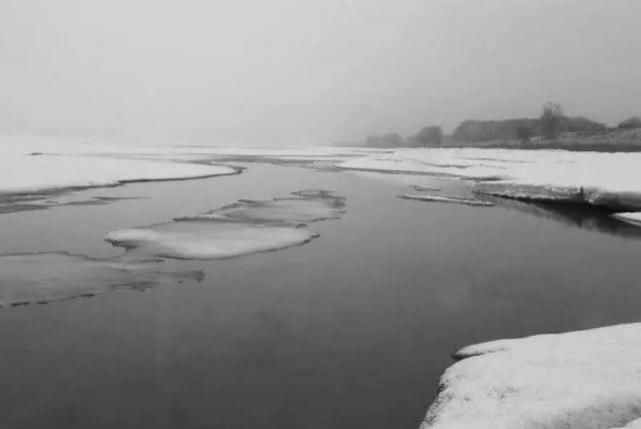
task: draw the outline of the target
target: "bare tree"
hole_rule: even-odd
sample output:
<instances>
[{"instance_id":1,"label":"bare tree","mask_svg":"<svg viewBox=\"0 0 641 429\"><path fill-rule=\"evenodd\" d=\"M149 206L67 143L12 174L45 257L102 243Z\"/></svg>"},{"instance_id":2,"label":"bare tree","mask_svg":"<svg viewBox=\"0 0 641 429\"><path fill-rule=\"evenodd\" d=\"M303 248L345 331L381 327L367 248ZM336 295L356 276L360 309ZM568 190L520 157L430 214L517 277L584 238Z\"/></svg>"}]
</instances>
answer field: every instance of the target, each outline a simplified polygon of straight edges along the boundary
<instances>
[{"instance_id":1,"label":"bare tree","mask_svg":"<svg viewBox=\"0 0 641 429\"><path fill-rule=\"evenodd\" d=\"M560 104L552 102L548 102L543 107L542 114L540 118L541 127L543 135L546 139L555 139L558 135L561 122L564 116L562 108Z\"/></svg>"}]
</instances>

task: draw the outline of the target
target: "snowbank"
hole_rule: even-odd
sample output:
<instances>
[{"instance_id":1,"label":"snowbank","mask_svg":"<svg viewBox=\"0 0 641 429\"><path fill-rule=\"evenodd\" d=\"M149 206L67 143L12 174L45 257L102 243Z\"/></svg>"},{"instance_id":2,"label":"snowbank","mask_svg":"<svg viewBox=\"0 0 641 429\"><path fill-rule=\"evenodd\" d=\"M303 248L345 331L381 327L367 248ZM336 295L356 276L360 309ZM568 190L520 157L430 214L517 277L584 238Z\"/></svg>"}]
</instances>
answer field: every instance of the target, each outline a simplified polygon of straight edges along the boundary
<instances>
[{"instance_id":1,"label":"snowbank","mask_svg":"<svg viewBox=\"0 0 641 429\"><path fill-rule=\"evenodd\" d=\"M110 187L133 182L194 179L234 174L241 172L238 167L222 165L208 165L189 161L190 156L181 158L166 147L90 145L77 142L21 139L10 139L0 138L0 213L44 209L66 204L95 203L107 203L106 199L90 201L76 201L65 194L70 191L98 187Z\"/></svg>"},{"instance_id":2,"label":"snowbank","mask_svg":"<svg viewBox=\"0 0 641 429\"><path fill-rule=\"evenodd\" d=\"M551 150L466 149L402 149L386 154L379 154L348 160L340 164L341 168L347 169L410 173L454 177L476 181L476 192L509 198L580 203L604 207L615 210L641 210L641 153L620 153L574 152Z\"/></svg>"},{"instance_id":3,"label":"snowbank","mask_svg":"<svg viewBox=\"0 0 641 429\"><path fill-rule=\"evenodd\" d=\"M91 187L115 186L120 184L141 181L151 181L202 178L223 175L236 174L239 170L226 166L214 166L184 163L122 159L86 156L50 155L3 154L0 158L0 195L23 193L42 193L65 189L77 189Z\"/></svg>"},{"instance_id":4,"label":"snowbank","mask_svg":"<svg viewBox=\"0 0 641 429\"><path fill-rule=\"evenodd\" d=\"M617 213L610 215L614 218L634 225L641 226L641 212L624 212L622 213Z\"/></svg>"},{"instance_id":5,"label":"snowbank","mask_svg":"<svg viewBox=\"0 0 641 429\"><path fill-rule=\"evenodd\" d=\"M641 416L641 324L628 324L583 331L488 342L463 348L454 355L459 361L447 369L440 382L438 396L428 411L421 429L488 428L611 428L623 426Z\"/></svg>"}]
</instances>

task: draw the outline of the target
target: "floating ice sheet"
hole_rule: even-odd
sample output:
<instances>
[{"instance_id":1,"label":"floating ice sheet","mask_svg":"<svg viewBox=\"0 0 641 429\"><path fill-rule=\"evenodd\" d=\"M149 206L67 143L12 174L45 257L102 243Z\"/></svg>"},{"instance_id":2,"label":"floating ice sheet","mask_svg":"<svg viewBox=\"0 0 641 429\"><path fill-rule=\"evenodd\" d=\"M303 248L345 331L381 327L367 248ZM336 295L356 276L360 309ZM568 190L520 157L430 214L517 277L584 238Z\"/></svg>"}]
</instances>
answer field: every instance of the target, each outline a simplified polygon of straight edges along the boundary
<instances>
[{"instance_id":1,"label":"floating ice sheet","mask_svg":"<svg viewBox=\"0 0 641 429\"><path fill-rule=\"evenodd\" d=\"M581 429L622 427L641 416L641 324L629 324L561 334L542 335L519 339L494 341L466 347L454 355L461 360L450 367L441 378L438 395L428 412L422 428L446 429L465 428L574 428Z\"/></svg>"},{"instance_id":2,"label":"floating ice sheet","mask_svg":"<svg viewBox=\"0 0 641 429\"><path fill-rule=\"evenodd\" d=\"M59 252L50 253L32 253L0 255L0 306L14 306L35 303L43 303L93 295L114 289L143 290L161 284L172 284L192 280L199 281L204 277L201 271L182 271L168 270L161 261L124 262L119 260L97 260L80 255L76 255Z\"/></svg>"},{"instance_id":3,"label":"floating ice sheet","mask_svg":"<svg viewBox=\"0 0 641 429\"><path fill-rule=\"evenodd\" d=\"M303 226L283 226L267 225L222 219L212 220L179 220L146 227L119 230L108 233L105 240L116 246L123 247L136 254L181 259L222 259L260 252L281 249L305 243L318 236Z\"/></svg>"},{"instance_id":4,"label":"floating ice sheet","mask_svg":"<svg viewBox=\"0 0 641 429\"><path fill-rule=\"evenodd\" d=\"M230 205L201 214L150 226L119 230L108 233L105 240L116 246L123 247L133 255L152 256L182 259L222 259L260 252L275 250L303 244L319 236L307 227L305 223L338 217L343 212L344 198L322 190L306 190L293 193L291 197L260 201L241 200Z\"/></svg>"},{"instance_id":5,"label":"floating ice sheet","mask_svg":"<svg viewBox=\"0 0 641 429\"><path fill-rule=\"evenodd\" d=\"M460 197L448 196L441 196L410 194L403 194L398 196L400 198L410 200L414 200L430 202L452 203L465 205L476 206L480 206L489 207L494 206L494 203L487 201L473 199Z\"/></svg>"},{"instance_id":6,"label":"floating ice sheet","mask_svg":"<svg viewBox=\"0 0 641 429\"><path fill-rule=\"evenodd\" d=\"M264 223L273 222L299 223L314 222L322 220L338 218L344 211L344 198L323 190L305 190L292 193L292 197L276 198L269 200L240 200L234 203L187 219L214 219L221 218L240 221Z\"/></svg>"},{"instance_id":7,"label":"floating ice sheet","mask_svg":"<svg viewBox=\"0 0 641 429\"><path fill-rule=\"evenodd\" d=\"M415 191L422 192L440 192L441 190L439 187L422 185L412 185L412 187Z\"/></svg>"}]
</instances>

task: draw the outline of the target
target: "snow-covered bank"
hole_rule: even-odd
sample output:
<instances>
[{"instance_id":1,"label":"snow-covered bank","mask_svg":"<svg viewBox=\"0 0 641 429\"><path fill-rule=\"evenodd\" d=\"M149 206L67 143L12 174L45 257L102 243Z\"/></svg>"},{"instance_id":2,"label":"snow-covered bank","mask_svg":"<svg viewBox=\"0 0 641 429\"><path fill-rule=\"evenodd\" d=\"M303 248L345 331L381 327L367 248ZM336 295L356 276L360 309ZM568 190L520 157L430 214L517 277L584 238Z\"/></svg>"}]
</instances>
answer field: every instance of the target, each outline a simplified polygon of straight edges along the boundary
<instances>
[{"instance_id":1,"label":"snow-covered bank","mask_svg":"<svg viewBox=\"0 0 641 429\"><path fill-rule=\"evenodd\" d=\"M623 213L616 213L612 215L612 217L637 226L641 226L641 212L625 212Z\"/></svg>"},{"instance_id":2,"label":"snow-covered bank","mask_svg":"<svg viewBox=\"0 0 641 429\"><path fill-rule=\"evenodd\" d=\"M41 193L64 189L77 188L115 186L119 184L140 181L151 181L200 178L223 175L236 174L239 170L226 166L213 166L185 163L120 159L86 156L60 155L29 155L4 152L0 162L0 194Z\"/></svg>"},{"instance_id":3,"label":"snow-covered bank","mask_svg":"<svg viewBox=\"0 0 641 429\"><path fill-rule=\"evenodd\" d=\"M422 429L488 428L609 428L622 427L641 416L641 324L636 323L560 334L540 335L520 339L498 340L466 347L453 354L459 361L446 370L440 381L438 396L428 410Z\"/></svg>"},{"instance_id":4,"label":"snow-covered bank","mask_svg":"<svg viewBox=\"0 0 641 429\"><path fill-rule=\"evenodd\" d=\"M476 192L503 197L529 200L570 202L605 207L609 209L635 211L641 209L641 153L619 153L573 152L553 150L467 149L400 149L390 153L352 159L338 165L342 168L347 169L410 173L454 177L477 182Z\"/></svg>"}]
</instances>

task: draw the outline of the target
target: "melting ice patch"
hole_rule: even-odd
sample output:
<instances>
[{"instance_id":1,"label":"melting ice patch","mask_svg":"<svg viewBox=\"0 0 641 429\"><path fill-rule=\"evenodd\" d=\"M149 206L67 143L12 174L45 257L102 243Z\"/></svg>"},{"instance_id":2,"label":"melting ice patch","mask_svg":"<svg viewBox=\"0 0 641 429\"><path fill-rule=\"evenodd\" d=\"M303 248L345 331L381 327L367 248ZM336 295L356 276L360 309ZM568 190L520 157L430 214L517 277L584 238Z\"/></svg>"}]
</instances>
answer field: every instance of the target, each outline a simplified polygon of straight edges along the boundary
<instances>
[{"instance_id":1,"label":"melting ice patch","mask_svg":"<svg viewBox=\"0 0 641 429\"><path fill-rule=\"evenodd\" d=\"M69 206L87 206L104 205L123 200L139 199L141 197L123 197L101 196L78 196L73 193L67 193L63 191L58 192L30 194L0 195L0 214L25 211L42 210L56 207Z\"/></svg>"},{"instance_id":2,"label":"melting ice patch","mask_svg":"<svg viewBox=\"0 0 641 429\"><path fill-rule=\"evenodd\" d=\"M322 190L305 190L292 193L292 197L276 198L269 200L240 200L234 203L187 219L227 219L248 222L268 223L273 222L299 223L314 222L322 220L339 218L344 211L344 198L334 195L330 192Z\"/></svg>"},{"instance_id":3,"label":"melting ice patch","mask_svg":"<svg viewBox=\"0 0 641 429\"><path fill-rule=\"evenodd\" d=\"M33 303L44 303L86 296L91 296L105 291L118 289L143 290L157 285L181 283L190 280L201 281L204 274L200 271L178 271L165 269L160 261L125 262L118 259L110 260L102 260L92 259L82 255L77 255L60 252L31 253L0 255L0 307L23 305Z\"/></svg>"},{"instance_id":4,"label":"melting ice patch","mask_svg":"<svg viewBox=\"0 0 641 429\"><path fill-rule=\"evenodd\" d=\"M305 243L318 236L307 227L305 223L340 217L344 210L344 198L322 190L304 190L287 197L264 201L242 200L230 205L199 215L145 227L119 230L108 233L106 240L127 250L122 256L104 260L60 252L24 253L0 255L0 307L49 302L97 294L105 291L117 289L142 290L161 284L173 284L191 280L201 281L205 274L196 270L178 271L167 266L161 258L188 259L220 259L285 248Z\"/></svg>"},{"instance_id":5,"label":"melting ice patch","mask_svg":"<svg viewBox=\"0 0 641 429\"><path fill-rule=\"evenodd\" d=\"M116 246L125 248L133 255L152 256L181 259L221 259L280 249L303 244L319 236L307 227L306 223L338 218L344 211L344 198L322 190L305 190L293 193L290 197L267 200L242 200L226 206L200 214L150 226L118 230L108 233L105 240Z\"/></svg>"},{"instance_id":6,"label":"melting ice patch","mask_svg":"<svg viewBox=\"0 0 641 429\"><path fill-rule=\"evenodd\" d=\"M302 244L318 236L304 226L282 226L266 225L221 219L199 220L179 220L146 227L119 230L108 233L105 240L116 246L123 247L136 254L181 259L224 259L254 253L280 249Z\"/></svg>"}]
</instances>

